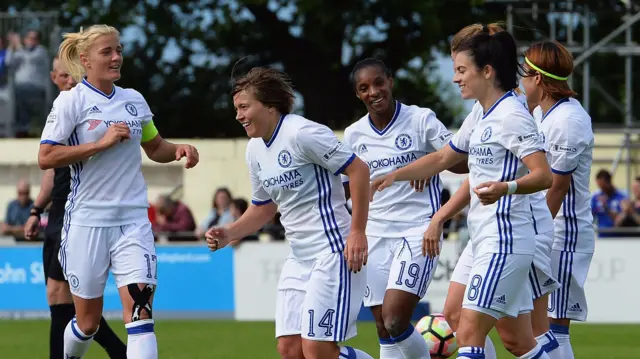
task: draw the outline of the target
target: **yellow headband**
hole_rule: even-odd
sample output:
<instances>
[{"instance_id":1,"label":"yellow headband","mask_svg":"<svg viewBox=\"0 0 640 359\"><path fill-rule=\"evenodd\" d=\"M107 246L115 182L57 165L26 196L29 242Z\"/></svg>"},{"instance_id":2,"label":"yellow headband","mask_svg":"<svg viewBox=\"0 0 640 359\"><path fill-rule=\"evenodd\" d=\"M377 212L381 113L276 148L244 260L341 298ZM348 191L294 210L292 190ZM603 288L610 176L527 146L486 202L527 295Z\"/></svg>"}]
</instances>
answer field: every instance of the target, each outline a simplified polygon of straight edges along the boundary
<instances>
[{"instance_id":1,"label":"yellow headband","mask_svg":"<svg viewBox=\"0 0 640 359\"><path fill-rule=\"evenodd\" d=\"M541 69L535 65L526 57L525 56L525 61L529 67L546 76L556 80L562 81L566 81L569 77L563 77L552 74Z\"/></svg>"}]
</instances>

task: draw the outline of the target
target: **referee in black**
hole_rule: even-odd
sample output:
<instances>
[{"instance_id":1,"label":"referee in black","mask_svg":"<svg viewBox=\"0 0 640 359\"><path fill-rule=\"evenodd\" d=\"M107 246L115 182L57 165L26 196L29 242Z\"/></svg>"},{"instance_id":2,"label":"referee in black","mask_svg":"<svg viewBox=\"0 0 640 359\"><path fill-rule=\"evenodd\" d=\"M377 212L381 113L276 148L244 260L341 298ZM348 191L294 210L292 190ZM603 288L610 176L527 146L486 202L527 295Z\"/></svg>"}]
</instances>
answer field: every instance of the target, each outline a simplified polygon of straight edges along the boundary
<instances>
[{"instance_id":1,"label":"referee in black","mask_svg":"<svg viewBox=\"0 0 640 359\"><path fill-rule=\"evenodd\" d=\"M69 166L52 170L46 170L43 176L40 191L31 211L31 215L25 226L25 238L30 239L37 238L40 218L44 208L51 202L43 247L43 261L47 292L47 300L50 307L51 318L50 331L50 359L64 359L64 332L67 325L73 318L75 314L75 310L68 282L66 281L58 258L61 242L61 234L67 197L70 191L70 171ZM126 359L126 346L108 325L103 317L98 331L93 339L101 345L112 359ZM53 69L51 73L51 78L60 91L66 91L74 87L75 83L56 56L53 61Z\"/></svg>"}]
</instances>

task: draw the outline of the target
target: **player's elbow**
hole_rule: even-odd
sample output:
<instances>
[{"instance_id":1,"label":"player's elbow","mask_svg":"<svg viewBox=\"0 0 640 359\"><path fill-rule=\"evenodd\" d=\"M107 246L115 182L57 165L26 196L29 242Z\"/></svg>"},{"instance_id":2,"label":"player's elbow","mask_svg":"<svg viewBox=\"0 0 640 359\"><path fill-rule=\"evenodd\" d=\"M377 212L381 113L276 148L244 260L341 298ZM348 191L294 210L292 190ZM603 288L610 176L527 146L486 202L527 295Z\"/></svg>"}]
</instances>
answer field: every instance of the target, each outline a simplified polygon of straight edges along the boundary
<instances>
[{"instance_id":1,"label":"player's elbow","mask_svg":"<svg viewBox=\"0 0 640 359\"><path fill-rule=\"evenodd\" d=\"M538 177L539 177L539 181L538 181L540 188L540 190L546 190L552 187L553 183L553 176L552 172L548 169L541 169Z\"/></svg>"},{"instance_id":2,"label":"player's elbow","mask_svg":"<svg viewBox=\"0 0 640 359\"><path fill-rule=\"evenodd\" d=\"M369 168L366 163L365 163L360 159L357 156L345 170L344 172L349 178L349 182L352 182L354 178L358 179L363 178L368 182L370 177L370 172Z\"/></svg>"},{"instance_id":3,"label":"player's elbow","mask_svg":"<svg viewBox=\"0 0 640 359\"><path fill-rule=\"evenodd\" d=\"M51 150L50 145L42 145L40 148L38 155L38 164L41 170L46 170L55 168L51 154Z\"/></svg>"}]
</instances>

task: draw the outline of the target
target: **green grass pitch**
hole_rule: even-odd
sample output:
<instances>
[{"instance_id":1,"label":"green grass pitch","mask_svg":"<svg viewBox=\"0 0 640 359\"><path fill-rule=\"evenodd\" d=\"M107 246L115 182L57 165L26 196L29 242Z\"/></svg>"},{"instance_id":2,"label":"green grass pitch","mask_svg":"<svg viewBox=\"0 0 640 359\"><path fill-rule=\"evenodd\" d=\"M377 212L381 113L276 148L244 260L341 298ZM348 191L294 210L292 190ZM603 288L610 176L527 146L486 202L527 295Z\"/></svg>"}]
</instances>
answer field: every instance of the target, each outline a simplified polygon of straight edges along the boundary
<instances>
[{"instance_id":1,"label":"green grass pitch","mask_svg":"<svg viewBox=\"0 0 640 359\"><path fill-rule=\"evenodd\" d=\"M274 335L274 324L269 322L204 321L191 321L161 320L156 323L156 330L159 346L159 357L163 359L198 359L202 358L239 359L253 358L266 359L278 359ZM584 324L571 326L572 342L576 359L617 359L640 358L640 325L605 325ZM49 323L45 320L0 321L0 358L48 358L48 333ZM358 325L359 335L347 343L365 351L378 359L378 346L373 323L363 322ZM85 359L105 359L109 358L95 341ZM109 321L112 327L126 342L126 333L121 321ZM514 358L501 348L501 342L493 335L494 342L498 348L499 359Z\"/></svg>"}]
</instances>

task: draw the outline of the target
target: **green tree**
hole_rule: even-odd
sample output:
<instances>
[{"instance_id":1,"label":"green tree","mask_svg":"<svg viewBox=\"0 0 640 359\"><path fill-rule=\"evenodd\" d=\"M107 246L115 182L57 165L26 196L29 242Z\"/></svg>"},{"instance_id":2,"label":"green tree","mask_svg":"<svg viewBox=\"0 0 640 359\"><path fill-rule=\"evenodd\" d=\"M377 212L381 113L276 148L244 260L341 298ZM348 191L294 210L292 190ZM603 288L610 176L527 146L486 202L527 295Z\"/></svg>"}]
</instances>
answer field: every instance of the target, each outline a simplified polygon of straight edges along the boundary
<instances>
[{"instance_id":1,"label":"green tree","mask_svg":"<svg viewBox=\"0 0 640 359\"><path fill-rule=\"evenodd\" d=\"M90 5L77 0L18 1L10 0L0 6L21 10L60 10L59 23L66 32L95 23L107 23L123 30L126 57L120 86L135 88L144 94L156 116L158 128L167 137L226 137L243 136L243 129L235 123L230 90L232 69L239 59L243 59L236 67L236 73L241 74L252 66L265 65L279 66L290 74L302 99L304 116L337 129L343 128L365 113L364 107L357 99L348 80L353 65L362 58L375 56L383 60L398 76L395 93L399 100L433 108L445 123L450 123L460 110L442 101L438 93L439 83L425 79L433 70L432 66L434 50L447 51L448 37L467 24L486 19L481 10L473 8L470 0L450 1L360 0L346 1L324 0L247 0L231 2L224 0L180 1L145 1L133 2L125 0L92 1ZM168 59L165 54L167 48L173 48L174 58Z\"/></svg>"}]
</instances>

